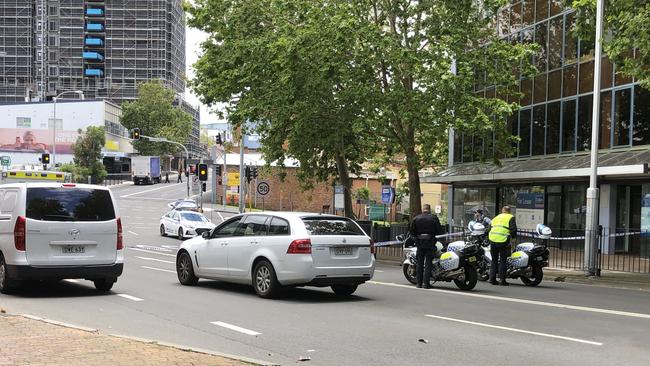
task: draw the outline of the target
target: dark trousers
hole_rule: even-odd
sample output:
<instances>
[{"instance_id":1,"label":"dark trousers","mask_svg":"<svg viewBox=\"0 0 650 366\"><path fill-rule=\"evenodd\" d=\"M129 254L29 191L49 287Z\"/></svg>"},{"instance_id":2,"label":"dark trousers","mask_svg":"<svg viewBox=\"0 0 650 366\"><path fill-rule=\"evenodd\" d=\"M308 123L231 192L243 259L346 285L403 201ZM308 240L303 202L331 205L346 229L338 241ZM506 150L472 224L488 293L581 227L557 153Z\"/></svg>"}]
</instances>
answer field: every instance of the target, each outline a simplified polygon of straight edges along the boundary
<instances>
[{"instance_id":1,"label":"dark trousers","mask_svg":"<svg viewBox=\"0 0 650 366\"><path fill-rule=\"evenodd\" d=\"M416 280L418 285L422 285L429 286L431 277L432 265L432 261L434 256L434 252L432 248L426 248L418 247L416 253Z\"/></svg>"},{"instance_id":2,"label":"dark trousers","mask_svg":"<svg viewBox=\"0 0 650 366\"><path fill-rule=\"evenodd\" d=\"M177 183L181 182L180 183L184 182L182 180L182 174L180 173L178 174Z\"/></svg>"},{"instance_id":3,"label":"dark trousers","mask_svg":"<svg viewBox=\"0 0 650 366\"><path fill-rule=\"evenodd\" d=\"M490 281L492 282L496 281L497 268L498 268L499 276L501 282L506 282L507 259L510 253L510 246L509 242L501 243L495 243L491 242L490 252L491 252L492 259L490 271Z\"/></svg>"}]
</instances>

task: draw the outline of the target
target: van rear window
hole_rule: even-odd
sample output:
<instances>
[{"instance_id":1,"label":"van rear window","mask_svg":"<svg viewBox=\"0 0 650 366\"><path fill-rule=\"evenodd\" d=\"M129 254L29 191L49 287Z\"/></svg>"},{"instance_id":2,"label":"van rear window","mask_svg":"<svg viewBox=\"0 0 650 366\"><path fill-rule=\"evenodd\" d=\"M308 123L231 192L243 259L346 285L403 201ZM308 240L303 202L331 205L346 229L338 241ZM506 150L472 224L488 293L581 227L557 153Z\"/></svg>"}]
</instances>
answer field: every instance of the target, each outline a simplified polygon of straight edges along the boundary
<instances>
[{"instance_id":1,"label":"van rear window","mask_svg":"<svg viewBox=\"0 0 650 366\"><path fill-rule=\"evenodd\" d=\"M29 219L48 221L106 221L115 219L115 212L109 190L71 188L42 187L27 188L26 207L26 215Z\"/></svg>"},{"instance_id":2,"label":"van rear window","mask_svg":"<svg viewBox=\"0 0 650 366\"><path fill-rule=\"evenodd\" d=\"M302 220L310 234L311 235L366 235L353 221L343 218L312 217L303 217Z\"/></svg>"}]
</instances>

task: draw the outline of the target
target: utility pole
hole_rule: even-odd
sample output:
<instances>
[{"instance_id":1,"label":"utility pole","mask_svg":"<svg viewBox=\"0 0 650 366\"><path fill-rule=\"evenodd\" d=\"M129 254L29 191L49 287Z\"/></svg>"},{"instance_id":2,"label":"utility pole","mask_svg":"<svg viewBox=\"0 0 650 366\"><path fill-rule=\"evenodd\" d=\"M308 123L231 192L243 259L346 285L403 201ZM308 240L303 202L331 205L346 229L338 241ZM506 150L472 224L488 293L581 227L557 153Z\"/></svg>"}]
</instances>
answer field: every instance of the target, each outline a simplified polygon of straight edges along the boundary
<instances>
[{"instance_id":1,"label":"utility pole","mask_svg":"<svg viewBox=\"0 0 650 366\"><path fill-rule=\"evenodd\" d=\"M599 209L599 190L597 186L598 152L599 122L600 103L602 46L603 17L604 9L604 0L597 0L596 29L594 75L593 101L592 118L592 130L590 158L590 184L586 194L587 204L585 238L585 261L586 275L593 276L597 275L597 262L598 250L597 246Z\"/></svg>"}]
</instances>

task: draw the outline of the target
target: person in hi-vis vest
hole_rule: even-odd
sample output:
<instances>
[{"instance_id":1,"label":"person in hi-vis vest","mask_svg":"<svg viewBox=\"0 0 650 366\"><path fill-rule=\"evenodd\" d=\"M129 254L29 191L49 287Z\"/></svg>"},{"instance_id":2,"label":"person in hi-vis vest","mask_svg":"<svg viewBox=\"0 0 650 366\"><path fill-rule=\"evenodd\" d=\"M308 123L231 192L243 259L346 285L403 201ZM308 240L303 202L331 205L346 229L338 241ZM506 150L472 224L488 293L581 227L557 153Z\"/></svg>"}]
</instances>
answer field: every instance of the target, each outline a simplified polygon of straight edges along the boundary
<instances>
[{"instance_id":1,"label":"person in hi-vis vest","mask_svg":"<svg viewBox=\"0 0 650 366\"><path fill-rule=\"evenodd\" d=\"M502 209L502 213L493 218L488 236L490 243L492 260L490 272L490 284L497 285L496 276L498 267L500 281L500 285L507 286L506 278L507 260L511 250L511 240L515 239L517 230L515 219L511 212L510 207L506 205Z\"/></svg>"}]
</instances>

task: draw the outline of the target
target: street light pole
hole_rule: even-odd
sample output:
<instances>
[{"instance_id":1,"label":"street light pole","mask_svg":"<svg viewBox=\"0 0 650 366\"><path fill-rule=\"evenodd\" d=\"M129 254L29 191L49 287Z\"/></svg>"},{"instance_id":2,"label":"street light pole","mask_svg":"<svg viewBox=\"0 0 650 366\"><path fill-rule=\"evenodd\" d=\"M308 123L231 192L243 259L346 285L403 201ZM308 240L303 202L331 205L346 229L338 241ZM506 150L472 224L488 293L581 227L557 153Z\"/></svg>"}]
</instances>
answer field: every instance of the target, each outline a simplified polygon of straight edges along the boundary
<instances>
[{"instance_id":1,"label":"street light pole","mask_svg":"<svg viewBox=\"0 0 650 366\"><path fill-rule=\"evenodd\" d=\"M592 112L592 129L590 158L590 184L586 194L587 204L585 238L585 254L584 258L587 275L592 276L597 275L597 244L599 197L599 190L597 186L598 153L599 123L601 78L602 44L601 45L603 26L604 0L597 0L596 29L594 75L593 103Z\"/></svg>"},{"instance_id":2,"label":"street light pole","mask_svg":"<svg viewBox=\"0 0 650 366\"><path fill-rule=\"evenodd\" d=\"M84 95L82 91L65 91L60 93L55 97L53 99L53 138L52 143L53 141L52 148L52 166L56 166L56 110L56 105L57 99L63 95L70 93L78 94L81 100L84 100Z\"/></svg>"}]
</instances>

